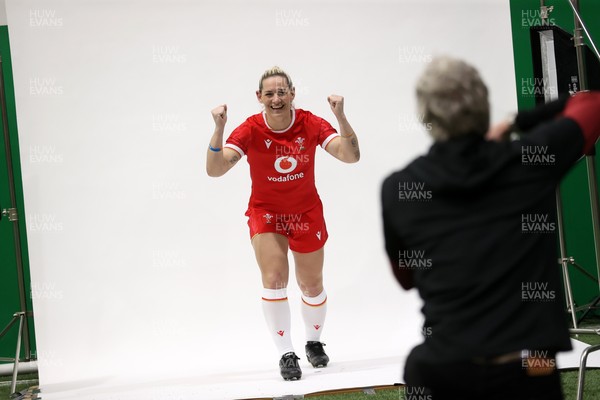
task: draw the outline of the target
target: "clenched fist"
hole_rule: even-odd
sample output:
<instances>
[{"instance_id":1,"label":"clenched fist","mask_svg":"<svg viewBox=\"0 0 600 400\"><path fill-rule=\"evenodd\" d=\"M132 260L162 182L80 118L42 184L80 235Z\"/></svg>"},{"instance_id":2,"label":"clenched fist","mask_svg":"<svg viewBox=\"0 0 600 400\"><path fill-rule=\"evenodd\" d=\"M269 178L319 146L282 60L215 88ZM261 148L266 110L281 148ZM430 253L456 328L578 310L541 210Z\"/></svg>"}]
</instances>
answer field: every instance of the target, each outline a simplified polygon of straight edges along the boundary
<instances>
[{"instance_id":1,"label":"clenched fist","mask_svg":"<svg viewBox=\"0 0 600 400\"><path fill-rule=\"evenodd\" d=\"M227 106L228 105L224 104L213 109L211 112L213 118L217 127L222 128L224 127L227 121Z\"/></svg>"},{"instance_id":2,"label":"clenched fist","mask_svg":"<svg viewBox=\"0 0 600 400\"><path fill-rule=\"evenodd\" d=\"M336 117L336 118L340 119L340 118L344 117L344 112L343 108L344 102L344 98L341 96L331 94L327 99L330 105L332 111Z\"/></svg>"}]
</instances>

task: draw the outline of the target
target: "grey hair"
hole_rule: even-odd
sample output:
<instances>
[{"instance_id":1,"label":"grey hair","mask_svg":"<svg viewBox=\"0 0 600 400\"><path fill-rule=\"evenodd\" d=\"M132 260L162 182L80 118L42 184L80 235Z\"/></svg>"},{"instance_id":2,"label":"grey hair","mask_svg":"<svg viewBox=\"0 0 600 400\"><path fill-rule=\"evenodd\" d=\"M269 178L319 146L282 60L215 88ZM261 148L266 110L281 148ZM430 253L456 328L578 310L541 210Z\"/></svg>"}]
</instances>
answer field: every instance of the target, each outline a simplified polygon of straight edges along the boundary
<instances>
[{"instance_id":1,"label":"grey hair","mask_svg":"<svg viewBox=\"0 0 600 400\"><path fill-rule=\"evenodd\" d=\"M416 91L418 112L422 123L426 125L431 136L437 141L444 141L451 138L471 133L479 134L483 136L489 128L489 111L488 90L476 69L472 66L463 61L444 56L434 58L426 68L417 82Z\"/></svg>"},{"instance_id":2,"label":"grey hair","mask_svg":"<svg viewBox=\"0 0 600 400\"><path fill-rule=\"evenodd\" d=\"M285 78L289 89L292 89L293 87L292 81L290 77L284 70L277 66L274 66L264 72L259 81L259 91L262 92L263 86L263 81L268 78L274 76L279 76Z\"/></svg>"}]
</instances>

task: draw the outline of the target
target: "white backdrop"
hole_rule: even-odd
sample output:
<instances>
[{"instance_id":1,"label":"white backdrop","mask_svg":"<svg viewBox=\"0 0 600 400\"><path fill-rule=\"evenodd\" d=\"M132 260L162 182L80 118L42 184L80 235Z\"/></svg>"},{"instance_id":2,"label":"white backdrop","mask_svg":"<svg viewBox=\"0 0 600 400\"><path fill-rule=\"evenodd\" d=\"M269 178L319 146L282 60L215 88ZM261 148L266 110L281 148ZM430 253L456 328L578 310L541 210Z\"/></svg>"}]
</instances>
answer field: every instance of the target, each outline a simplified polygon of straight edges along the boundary
<instances>
[{"instance_id":1,"label":"white backdrop","mask_svg":"<svg viewBox=\"0 0 600 400\"><path fill-rule=\"evenodd\" d=\"M210 109L224 102L229 106L228 132L260 108L254 94L262 71L275 64L288 70L296 86L296 104L335 123L325 98L332 93L345 95L347 116L359 136L363 157L357 165L342 164L318 150L317 184L324 203L330 238L326 248L325 280L329 298L329 316L323 338L333 361L404 355L420 338L419 300L414 292L404 294L392 279L383 250L378 192L383 177L425 151L430 143L415 114L414 80L434 54L448 54L466 59L478 67L489 86L495 121L516 108L508 1L443 0L437 1L323 1L7 0L7 10L15 83L41 387L73 383L73 387L100 384L116 377L127 379L203 374L262 366L277 372L277 355L265 329L260 306L260 278L251 248L244 214L250 187L247 163L242 161L222 179L209 178L204 171L206 149L213 127ZM296 288L290 293L297 350L303 355L303 335Z\"/></svg>"}]
</instances>

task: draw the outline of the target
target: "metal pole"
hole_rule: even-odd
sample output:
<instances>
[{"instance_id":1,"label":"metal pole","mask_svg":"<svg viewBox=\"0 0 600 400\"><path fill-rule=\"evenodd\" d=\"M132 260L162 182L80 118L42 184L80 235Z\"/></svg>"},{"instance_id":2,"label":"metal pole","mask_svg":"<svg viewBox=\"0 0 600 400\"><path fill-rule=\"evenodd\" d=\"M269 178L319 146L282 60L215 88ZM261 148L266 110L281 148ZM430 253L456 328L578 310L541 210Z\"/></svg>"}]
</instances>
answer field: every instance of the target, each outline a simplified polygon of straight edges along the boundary
<instances>
[{"instance_id":1,"label":"metal pole","mask_svg":"<svg viewBox=\"0 0 600 400\"><path fill-rule=\"evenodd\" d=\"M587 365L587 359L589 354L596 351L600 350L600 345L594 345L586 348L583 352L580 357L579 375L578 379L577 394L576 396L577 400L583 400L583 395L585 380L585 373Z\"/></svg>"},{"instance_id":2,"label":"metal pole","mask_svg":"<svg viewBox=\"0 0 600 400\"><path fill-rule=\"evenodd\" d=\"M567 258L567 252L566 248L564 226L562 201L561 194L560 185L558 185L555 192L556 201L557 219L558 234L560 255L560 262L563 274L563 279L565 290L565 295L566 307L571 316L574 329L578 329L576 312L570 280L568 266L569 258ZM540 13L542 20L542 25L547 25L549 11L545 4L545 0L540 0Z\"/></svg>"},{"instance_id":3,"label":"metal pole","mask_svg":"<svg viewBox=\"0 0 600 400\"><path fill-rule=\"evenodd\" d=\"M583 29L586 34L593 49L596 55L600 62L600 53L597 48L593 40L582 19L578 11L578 9L577 0L574 0L575 4L571 1L569 0L569 3L573 10L576 18L576 23L578 22Z\"/></svg>"},{"instance_id":4,"label":"metal pole","mask_svg":"<svg viewBox=\"0 0 600 400\"><path fill-rule=\"evenodd\" d=\"M568 268L568 264L569 260L566 255L566 246L564 232L564 228L562 208L562 203L560 186L557 186L556 191L556 198L557 220L560 256L560 263L562 267L564 286L565 286L566 302L567 309L571 315L573 326L576 330L578 328L576 314L573 297Z\"/></svg>"},{"instance_id":5,"label":"metal pole","mask_svg":"<svg viewBox=\"0 0 600 400\"><path fill-rule=\"evenodd\" d=\"M546 6L544 0L540 0L540 10L541 26L545 26L549 25L548 20L549 22L549 13L553 10L553 6L549 7Z\"/></svg>"},{"instance_id":6,"label":"metal pole","mask_svg":"<svg viewBox=\"0 0 600 400\"><path fill-rule=\"evenodd\" d=\"M575 16L574 21L575 26L574 31L574 44L576 51L578 71L580 88L582 91L588 89L587 80L587 75L585 67L584 51L584 47L583 32L579 19ZM570 3L575 13L577 12L578 6L578 0L574 0Z\"/></svg>"},{"instance_id":7,"label":"metal pole","mask_svg":"<svg viewBox=\"0 0 600 400\"><path fill-rule=\"evenodd\" d=\"M569 329L570 333L575 334L593 334L600 335L600 328L595 329L591 328L580 328L578 329Z\"/></svg>"},{"instance_id":8,"label":"metal pole","mask_svg":"<svg viewBox=\"0 0 600 400\"><path fill-rule=\"evenodd\" d=\"M8 170L9 188L11 203L11 207L16 209L17 207L15 183L8 122L8 116L5 91L5 84L3 74L3 65L1 55L0 58L0 105L2 117L2 126L4 133L4 140L7 164ZM15 248L15 252L17 272L17 281L19 290L20 312L27 312L26 293L24 280L22 254L19 225L18 221L13 221L13 229ZM23 338L25 353L25 359L28 360L32 357L30 348L28 322L25 317Z\"/></svg>"},{"instance_id":9,"label":"metal pole","mask_svg":"<svg viewBox=\"0 0 600 400\"><path fill-rule=\"evenodd\" d=\"M14 315L15 317L19 316L19 328L18 332L17 341L16 351L14 363L10 393L11 395L16 392L16 388L18 369L20 353L21 343L21 339L23 332L24 321L26 321L26 312L19 312Z\"/></svg>"},{"instance_id":10,"label":"metal pole","mask_svg":"<svg viewBox=\"0 0 600 400\"><path fill-rule=\"evenodd\" d=\"M545 1L544 0L540 0L540 14L542 26L546 24L547 16L547 9L545 5Z\"/></svg>"}]
</instances>

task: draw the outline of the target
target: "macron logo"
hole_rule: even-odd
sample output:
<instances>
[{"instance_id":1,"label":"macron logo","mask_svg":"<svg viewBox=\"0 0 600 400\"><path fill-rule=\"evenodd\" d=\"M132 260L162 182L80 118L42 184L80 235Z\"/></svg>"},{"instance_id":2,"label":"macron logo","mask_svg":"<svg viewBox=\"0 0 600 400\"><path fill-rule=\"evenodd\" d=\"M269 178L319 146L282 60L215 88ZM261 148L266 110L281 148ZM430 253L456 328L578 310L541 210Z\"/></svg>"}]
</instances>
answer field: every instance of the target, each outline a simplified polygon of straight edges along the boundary
<instances>
[{"instance_id":1,"label":"macron logo","mask_svg":"<svg viewBox=\"0 0 600 400\"><path fill-rule=\"evenodd\" d=\"M321 231L318 231L316 234L316 235L320 241L321 239Z\"/></svg>"},{"instance_id":2,"label":"macron logo","mask_svg":"<svg viewBox=\"0 0 600 400\"><path fill-rule=\"evenodd\" d=\"M267 148L268 149L269 149L272 143L272 140L270 139L265 139L264 141Z\"/></svg>"}]
</instances>

